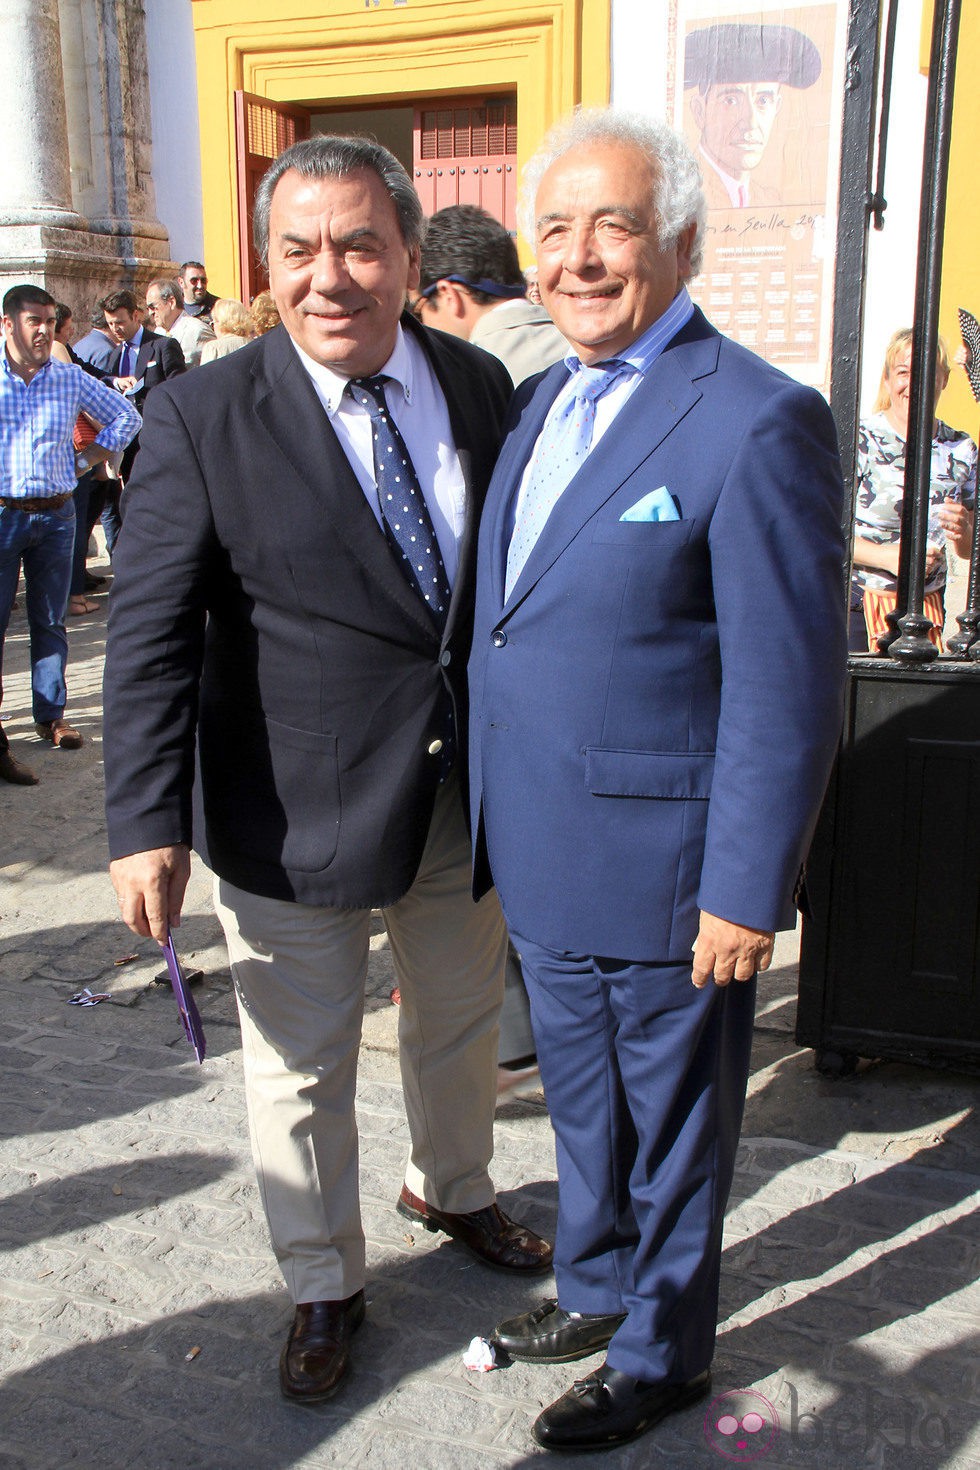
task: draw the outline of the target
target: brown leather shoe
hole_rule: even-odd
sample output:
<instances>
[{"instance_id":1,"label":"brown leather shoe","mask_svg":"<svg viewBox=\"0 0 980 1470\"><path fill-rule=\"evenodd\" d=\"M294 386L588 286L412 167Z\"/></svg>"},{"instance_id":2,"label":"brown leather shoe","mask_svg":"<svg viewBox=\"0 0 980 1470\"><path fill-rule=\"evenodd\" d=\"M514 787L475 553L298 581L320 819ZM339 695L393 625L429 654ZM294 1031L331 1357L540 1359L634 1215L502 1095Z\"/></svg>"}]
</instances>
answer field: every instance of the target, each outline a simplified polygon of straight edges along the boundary
<instances>
[{"instance_id":1,"label":"brown leather shoe","mask_svg":"<svg viewBox=\"0 0 980 1470\"><path fill-rule=\"evenodd\" d=\"M396 1208L399 1213L431 1232L441 1230L459 1243L480 1261L498 1270L527 1275L543 1274L552 1268L553 1246L529 1229L508 1218L495 1202L479 1210L463 1214L453 1214L440 1211L414 1195L404 1184Z\"/></svg>"},{"instance_id":2,"label":"brown leather shoe","mask_svg":"<svg viewBox=\"0 0 980 1470\"><path fill-rule=\"evenodd\" d=\"M16 759L10 752L8 747L4 746L0 750L0 779L10 783L27 786L39 784L39 777L28 767Z\"/></svg>"},{"instance_id":3,"label":"brown leather shoe","mask_svg":"<svg viewBox=\"0 0 980 1470\"><path fill-rule=\"evenodd\" d=\"M344 1300L303 1303L296 1306L294 1320L280 1358L280 1389L285 1398L304 1405L316 1405L326 1400L336 1391L349 1369L349 1345L351 1336L365 1319L365 1303L363 1290Z\"/></svg>"},{"instance_id":4,"label":"brown leather shoe","mask_svg":"<svg viewBox=\"0 0 980 1470\"><path fill-rule=\"evenodd\" d=\"M49 741L56 747L67 749L79 749L83 744L83 738L80 732L75 729L62 717L49 722L35 722L35 731L40 738Z\"/></svg>"}]
</instances>

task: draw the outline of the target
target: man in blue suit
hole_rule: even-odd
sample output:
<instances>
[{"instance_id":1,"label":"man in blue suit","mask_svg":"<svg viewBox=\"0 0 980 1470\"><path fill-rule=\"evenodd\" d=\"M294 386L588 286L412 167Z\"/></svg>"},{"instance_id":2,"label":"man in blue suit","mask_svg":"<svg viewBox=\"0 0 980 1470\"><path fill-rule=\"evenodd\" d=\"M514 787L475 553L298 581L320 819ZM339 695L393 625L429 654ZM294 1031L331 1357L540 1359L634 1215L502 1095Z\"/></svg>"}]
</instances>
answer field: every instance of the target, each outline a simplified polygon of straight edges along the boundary
<instances>
[{"instance_id":1,"label":"man in blue suit","mask_svg":"<svg viewBox=\"0 0 980 1470\"><path fill-rule=\"evenodd\" d=\"M535 238L542 298L574 353L518 390L482 520L471 681L471 756L477 892L495 882L528 982L540 1066L556 1134L559 1181L556 1298L497 1327L493 1340L511 1356L539 1362L572 1362L608 1346L606 1362L543 1412L533 1428L539 1444L564 1451L622 1444L707 1393L716 1326L723 1215L733 1171L749 1064L756 971L769 967L775 929L794 925L792 897L839 736L845 661L841 474L832 419L824 400L718 334L692 304L684 284L699 268L705 207L696 162L679 134L640 118L582 112L554 132L528 170L526 235Z\"/></svg>"}]
</instances>

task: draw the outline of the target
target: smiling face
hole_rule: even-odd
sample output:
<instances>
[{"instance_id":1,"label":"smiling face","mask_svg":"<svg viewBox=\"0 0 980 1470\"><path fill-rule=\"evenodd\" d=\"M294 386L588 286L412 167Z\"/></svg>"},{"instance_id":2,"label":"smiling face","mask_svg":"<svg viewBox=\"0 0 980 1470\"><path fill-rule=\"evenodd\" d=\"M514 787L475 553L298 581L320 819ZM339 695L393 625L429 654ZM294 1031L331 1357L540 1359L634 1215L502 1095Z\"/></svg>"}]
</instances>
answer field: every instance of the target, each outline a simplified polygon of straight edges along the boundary
<instances>
[{"instance_id":1,"label":"smiling face","mask_svg":"<svg viewBox=\"0 0 980 1470\"><path fill-rule=\"evenodd\" d=\"M196 266L190 266L185 275L179 278L185 301L194 304L203 301L207 295L208 277L203 268Z\"/></svg>"},{"instance_id":2,"label":"smiling face","mask_svg":"<svg viewBox=\"0 0 980 1470\"><path fill-rule=\"evenodd\" d=\"M910 391L913 347L909 342L905 347L898 351L886 369L884 378L891 400L887 415L895 427L899 429L903 436L907 436L910 405ZM941 360L937 360L933 402L938 401L948 382L949 370Z\"/></svg>"},{"instance_id":3,"label":"smiling face","mask_svg":"<svg viewBox=\"0 0 980 1470\"><path fill-rule=\"evenodd\" d=\"M343 177L306 178L289 168L277 184L271 200L269 258L270 289L286 329L298 346L317 362L351 378L376 373L391 356L406 295L419 285L419 252L408 248L400 232L396 208L388 190L372 169L362 169Z\"/></svg>"},{"instance_id":4,"label":"smiling face","mask_svg":"<svg viewBox=\"0 0 980 1470\"><path fill-rule=\"evenodd\" d=\"M689 224L674 245L662 248L654 205L655 169L645 154L633 146L610 141L575 148L558 159L544 174L535 200L538 280L543 303L559 329L587 366L626 349L665 312L691 271L690 252L697 226Z\"/></svg>"},{"instance_id":5,"label":"smiling face","mask_svg":"<svg viewBox=\"0 0 980 1470\"><path fill-rule=\"evenodd\" d=\"M774 82L712 84L703 95L697 93L691 100L692 115L701 133L701 148L731 177L740 180L761 162L781 104L780 85Z\"/></svg>"}]
</instances>

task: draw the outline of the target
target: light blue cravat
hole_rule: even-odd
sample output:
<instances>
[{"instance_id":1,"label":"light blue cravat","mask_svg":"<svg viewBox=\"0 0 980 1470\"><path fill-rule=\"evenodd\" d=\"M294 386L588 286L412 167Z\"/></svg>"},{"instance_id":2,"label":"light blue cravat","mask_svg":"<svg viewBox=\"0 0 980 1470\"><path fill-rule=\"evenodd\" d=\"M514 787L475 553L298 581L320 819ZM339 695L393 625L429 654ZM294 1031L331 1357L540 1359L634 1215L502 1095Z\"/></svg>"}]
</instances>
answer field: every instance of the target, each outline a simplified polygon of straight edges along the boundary
<instances>
[{"instance_id":1,"label":"light blue cravat","mask_svg":"<svg viewBox=\"0 0 980 1470\"><path fill-rule=\"evenodd\" d=\"M553 508L589 453L594 429L596 400L630 369L629 364L613 359L592 367L578 364L575 370L574 391L546 423L540 438L534 465L518 509L506 565L505 600L509 596Z\"/></svg>"}]
</instances>

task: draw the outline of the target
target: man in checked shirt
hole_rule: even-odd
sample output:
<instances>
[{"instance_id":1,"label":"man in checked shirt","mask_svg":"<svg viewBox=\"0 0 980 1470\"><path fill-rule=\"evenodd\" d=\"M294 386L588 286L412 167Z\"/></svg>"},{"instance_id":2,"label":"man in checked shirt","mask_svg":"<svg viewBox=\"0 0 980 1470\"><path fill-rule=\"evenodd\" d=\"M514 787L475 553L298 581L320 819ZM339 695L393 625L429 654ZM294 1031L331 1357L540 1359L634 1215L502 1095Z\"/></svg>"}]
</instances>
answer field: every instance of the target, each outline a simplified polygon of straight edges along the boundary
<instances>
[{"instance_id":1,"label":"man in checked shirt","mask_svg":"<svg viewBox=\"0 0 980 1470\"><path fill-rule=\"evenodd\" d=\"M72 494L78 475L127 445L140 427L140 415L125 398L73 364L50 360L56 320L56 300L41 288L29 284L12 287L3 298L4 351L0 354L0 699L2 703L2 650L21 563L24 571L30 640L33 712L37 734L57 747L74 750L82 745L82 735L65 721L67 637L64 623L70 586L75 516ZM19 785L37 784L37 774L11 755L7 736L0 725L0 779ZM83 454L73 451L73 428L81 409L104 427Z\"/></svg>"}]
</instances>

